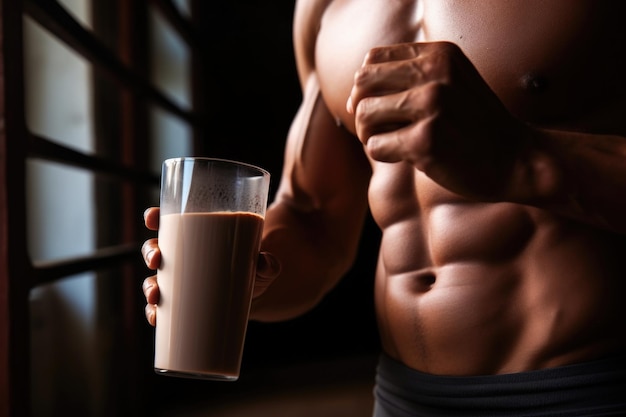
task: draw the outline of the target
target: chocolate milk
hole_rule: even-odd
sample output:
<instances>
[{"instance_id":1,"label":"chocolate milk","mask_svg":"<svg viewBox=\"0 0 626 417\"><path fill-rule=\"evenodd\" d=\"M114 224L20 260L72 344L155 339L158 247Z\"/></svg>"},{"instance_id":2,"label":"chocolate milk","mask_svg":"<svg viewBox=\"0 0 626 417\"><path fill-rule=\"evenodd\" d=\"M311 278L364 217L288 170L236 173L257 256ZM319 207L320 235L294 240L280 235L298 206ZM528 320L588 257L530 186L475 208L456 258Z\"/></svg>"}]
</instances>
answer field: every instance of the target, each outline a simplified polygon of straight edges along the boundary
<instances>
[{"instance_id":1,"label":"chocolate milk","mask_svg":"<svg viewBox=\"0 0 626 417\"><path fill-rule=\"evenodd\" d=\"M190 373L200 378L228 380L238 379L263 225L264 219L256 214L240 212L218 212L214 213L199 213L169 214L161 216L159 231L159 244L163 260L157 276L161 296L157 309L157 319L155 353L155 370L178 376L176 372Z\"/></svg>"}]
</instances>

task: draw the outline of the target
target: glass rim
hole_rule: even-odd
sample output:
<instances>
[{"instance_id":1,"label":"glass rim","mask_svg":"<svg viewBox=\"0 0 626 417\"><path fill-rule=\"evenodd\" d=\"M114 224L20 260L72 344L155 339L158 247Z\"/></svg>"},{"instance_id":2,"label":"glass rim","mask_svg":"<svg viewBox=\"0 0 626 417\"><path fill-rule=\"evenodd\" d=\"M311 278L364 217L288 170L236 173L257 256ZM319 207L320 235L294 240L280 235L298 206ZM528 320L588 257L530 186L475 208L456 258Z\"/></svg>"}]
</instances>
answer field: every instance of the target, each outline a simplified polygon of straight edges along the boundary
<instances>
[{"instance_id":1,"label":"glass rim","mask_svg":"<svg viewBox=\"0 0 626 417\"><path fill-rule=\"evenodd\" d=\"M270 172L265 169L253 164L245 162L234 160L229 159L212 157L190 156L182 156L180 157L176 157L168 158L163 161L163 165L173 162L197 161L213 162L217 162L235 166L241 166L256 170L260 172L265 176L271 176Z\"/></svg>"}]
</instances>

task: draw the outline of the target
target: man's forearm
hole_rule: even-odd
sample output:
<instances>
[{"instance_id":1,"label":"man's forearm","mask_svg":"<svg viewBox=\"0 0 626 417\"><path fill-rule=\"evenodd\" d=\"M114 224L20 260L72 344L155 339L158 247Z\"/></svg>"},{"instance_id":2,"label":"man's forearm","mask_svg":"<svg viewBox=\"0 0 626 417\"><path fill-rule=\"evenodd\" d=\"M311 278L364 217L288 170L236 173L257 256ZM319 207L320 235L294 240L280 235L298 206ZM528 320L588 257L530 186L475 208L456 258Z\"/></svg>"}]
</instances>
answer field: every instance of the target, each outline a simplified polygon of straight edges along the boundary
<instances>
[{"instance_id":1,"label":"man's forearm","mask_svg":"<svg viewBox=\"0 0 626 417\"><path fill-rule=\"evenodd\" d=\"M276 257L281 263L281 273L262 295L253 300L250 319L262 321L275 321L291 319L312 309L337 283L349 269L355 257L361 228L365 215L357 211L350 221L338 222L323 211L300 211L294 209L285 203L275 203L268 211L261 251L267 251Z\"/></svg>"}]
</instances>

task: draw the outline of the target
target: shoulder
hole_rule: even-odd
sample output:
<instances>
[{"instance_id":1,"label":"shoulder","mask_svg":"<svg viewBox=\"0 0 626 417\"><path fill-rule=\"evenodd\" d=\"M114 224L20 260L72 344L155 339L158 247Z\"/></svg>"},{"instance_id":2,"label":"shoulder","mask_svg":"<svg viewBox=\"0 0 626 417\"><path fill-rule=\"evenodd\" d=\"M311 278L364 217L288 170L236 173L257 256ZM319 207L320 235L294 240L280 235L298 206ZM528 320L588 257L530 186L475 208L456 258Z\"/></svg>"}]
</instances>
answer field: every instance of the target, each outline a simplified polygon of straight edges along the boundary
<instances>
[{"instance_id":1,"label":"shoulder","mask_svg":"<svg viewBox=\"0 0 626 417\"><path fill-rule=\"evenodd\" d=\"M304 86L309 78L315 70L315 49L316 41L322 18L328 6L334 0L297 0L295 7L293 27L293 38L295 55L298 72L301 85Z\"/></svg>"}]
</instances>

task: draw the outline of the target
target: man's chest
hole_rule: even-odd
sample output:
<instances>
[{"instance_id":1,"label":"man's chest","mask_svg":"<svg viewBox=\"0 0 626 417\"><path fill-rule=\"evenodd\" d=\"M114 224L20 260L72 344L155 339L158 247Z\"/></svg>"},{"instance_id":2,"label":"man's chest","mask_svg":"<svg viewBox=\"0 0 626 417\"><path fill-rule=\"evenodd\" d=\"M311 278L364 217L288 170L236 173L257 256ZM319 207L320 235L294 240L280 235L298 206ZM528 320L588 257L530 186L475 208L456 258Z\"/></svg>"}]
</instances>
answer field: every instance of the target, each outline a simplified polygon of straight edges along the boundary
<instances>
[{"instance_id":1,"label":"man's chest","mask_svg":"<svg viewBox=\"0 0 626 417\"><path fill-rule=\"evenodd\" d=\"M354 75L370 48L396 43L420 41L450 41L459 45L504 104L521 119L538 123L567 124L569 118L580 117L585 107L611 99L607 96L622 94L624 90L621 73L624 68L625 37L620 25L614 23L616 14L626 7L609 5L607 1L525 0L428 0L421 2L410 0L371 0L367 2L354 0L335 0L326 10L319 29L315 53L318 78L328 108L348 129L353 130L354 121L345 109L345 103L351 89Z\"/></svg>"}]
</instances>

